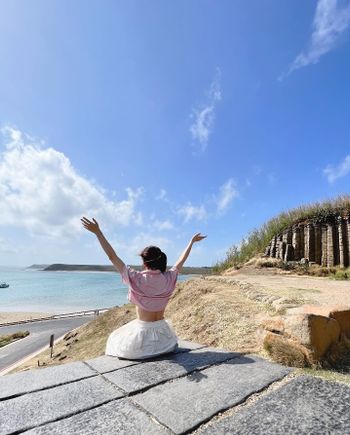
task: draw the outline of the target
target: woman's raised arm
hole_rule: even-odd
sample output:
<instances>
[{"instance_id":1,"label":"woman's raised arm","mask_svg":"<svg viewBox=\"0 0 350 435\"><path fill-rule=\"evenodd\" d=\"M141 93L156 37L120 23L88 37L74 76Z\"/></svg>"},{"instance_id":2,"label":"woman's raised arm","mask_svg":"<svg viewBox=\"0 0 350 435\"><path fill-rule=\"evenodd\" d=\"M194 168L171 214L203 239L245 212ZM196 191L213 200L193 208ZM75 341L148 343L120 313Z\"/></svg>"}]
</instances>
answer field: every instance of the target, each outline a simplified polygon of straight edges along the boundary
<instances>
[{"instance_id":1,"label":"woman's raised arm","mask_svg":"<svg viewBox=\"0 0 350 435\"><path fill-rule=\"evenodd\" d=\"M193 236L191 240L183 252L174 265L178 270L180 272L191 251L193 244L202 240L208 236L201 235L201 233L198 233Z\"/></svg>"},{"instance_id":2,"label":"woman's raised arm","mask_svg":"<svg viewBox=\"0 0 350 435\"><path fill-rule=\"evenodd\" d=\"M114 250L105 237L100 229L97 221L92 217L93 222L85 217L82 217L81 221L85 229L95 234L97 237L103 249L112 263L118 271L121 274L125 266L124 262L118 257Z\"/></svg>"}]
</instances>

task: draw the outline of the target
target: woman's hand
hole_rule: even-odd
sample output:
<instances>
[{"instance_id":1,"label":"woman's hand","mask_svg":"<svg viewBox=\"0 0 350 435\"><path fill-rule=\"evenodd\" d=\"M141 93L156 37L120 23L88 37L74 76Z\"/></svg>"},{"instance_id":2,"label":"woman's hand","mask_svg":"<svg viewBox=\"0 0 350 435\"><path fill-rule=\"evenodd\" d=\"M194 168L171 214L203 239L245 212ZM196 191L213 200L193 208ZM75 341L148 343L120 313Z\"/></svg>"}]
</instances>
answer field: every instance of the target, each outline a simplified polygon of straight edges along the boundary
<instances>
[{"instance_id":1,"label":"woman's hand","mask_svg":"<svg viewBox=\"0 0 350 435\"><path fill-rule=\"evenodd\" d=\"M108 257L119 273L122 273L125 267L124 263L118 256L101 231L98 223L93 217L91 221L84 216L81 220L83 227L96 235L99 242L102 248Z\"/></svg>"},{"instance_id":2,"label":"woman's hand","mask_svg":"<svg viewBox=\"0 0 350 435\"><path fill-rule=\"evenodd\" d=\"M198 233L196 234L192 237L191 242L192 244L196 242L198 242L202 240L208 236L204 235L200 234L202 233Z\"/></svg>"},{"instance_id":3,"label":"woman's hand","mask_svg":"<svg viewBox=\"0 0 350 435\"><path fill-rule=\"evenodd\" d=\"M196 233L191 239L191 240L186 248L182 254L174 265L178 270L180 272L191 251L193 244L202 240L207 237L207 236L200 234L202 233Z\"/></svg>"},{"instance_id":4,"label":"woman's hand","mask_svg":"<svg viewBox=\"0 0 350 435\"><path fill-rule=\"evenodd\" d=\"M95 234L97 234L101 232L98 222L93 218L92 217L93 222L88 219L85 217L84 216L81 220L82 224L83 224L84 228L91 232Z\"/></svg>"}]
</instances>

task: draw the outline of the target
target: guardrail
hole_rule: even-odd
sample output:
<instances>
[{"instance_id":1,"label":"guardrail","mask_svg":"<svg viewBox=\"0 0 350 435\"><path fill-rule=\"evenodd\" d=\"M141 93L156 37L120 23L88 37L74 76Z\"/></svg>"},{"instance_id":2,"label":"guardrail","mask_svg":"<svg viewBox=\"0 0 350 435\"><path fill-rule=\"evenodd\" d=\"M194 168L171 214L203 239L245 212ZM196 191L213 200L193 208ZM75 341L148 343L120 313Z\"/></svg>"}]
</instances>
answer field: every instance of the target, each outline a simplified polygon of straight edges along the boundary
<instances>
[{"instance_id":1,"label":"guardrail","mask_svg":"<svg viewBox=\"0 0 350 435\"><path fill-rule=\"evenodd\" d=\"M110 310L110 309L118 307L119 306L114 306L112 307L102 308L86 310L74 312L55 314L51 316L46 317L42 317L30 319L14 321L12 322L0 323L0 327L5 326L9 326L13 325L33 322L40 321L57 319L67 317L76 317L93 314L97 316L102 312L104 312Z\"/></svg>"}]
</instances>

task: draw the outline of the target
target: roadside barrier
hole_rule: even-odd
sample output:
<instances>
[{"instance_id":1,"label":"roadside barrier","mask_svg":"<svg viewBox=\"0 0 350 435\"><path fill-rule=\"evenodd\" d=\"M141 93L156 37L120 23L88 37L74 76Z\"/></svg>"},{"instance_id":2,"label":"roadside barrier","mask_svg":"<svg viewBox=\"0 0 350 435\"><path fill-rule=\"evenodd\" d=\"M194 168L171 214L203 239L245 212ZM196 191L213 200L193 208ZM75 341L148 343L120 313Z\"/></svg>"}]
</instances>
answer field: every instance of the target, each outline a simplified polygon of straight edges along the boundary
<instances>
[{"instance_id":1,"label":"roadside barrier","mask_svg":"<svg viewBox=\"0 0 350 435\"><path fill-rule=\"evenodd\" d=\"M26 323L34 322L38 321L51 320L67 317L76 317L93 314L97 316L101 313L109 310L113 308L117 308L119 306L114 306L112 307L102 308L86 310L74 312L55 314L51 316L45 317L36 318L24 320L14 321L12 322L0 323L0 327Z\"/></svg>"}]
</instances>

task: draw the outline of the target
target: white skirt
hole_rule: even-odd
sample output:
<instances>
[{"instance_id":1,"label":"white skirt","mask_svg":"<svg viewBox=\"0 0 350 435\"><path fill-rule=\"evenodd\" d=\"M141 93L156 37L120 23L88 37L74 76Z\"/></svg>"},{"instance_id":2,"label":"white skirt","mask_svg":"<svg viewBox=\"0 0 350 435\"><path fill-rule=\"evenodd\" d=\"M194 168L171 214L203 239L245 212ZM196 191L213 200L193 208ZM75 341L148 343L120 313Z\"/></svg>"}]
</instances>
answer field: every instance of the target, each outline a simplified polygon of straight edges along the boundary
<instances>
[{"instance_id":1,"label":"white skirt","mask_svg":"<svg viewBox=\"0 0 350 435\"><path fill-rule=\"evenodd\" d=\"M170 352L176 348L178 340L175 332L169 322L166 319L150 322L135 319L115 330L109 336L106 345L105 354L122 358L131 359L143 359Z\"/></svg>"}]
</instances>

